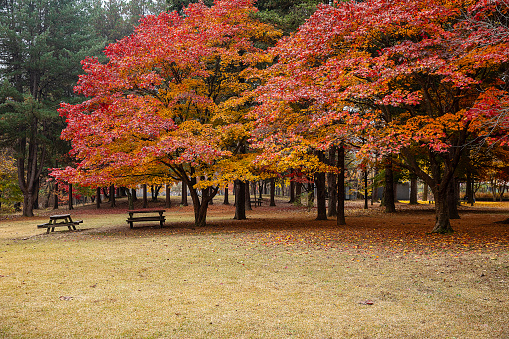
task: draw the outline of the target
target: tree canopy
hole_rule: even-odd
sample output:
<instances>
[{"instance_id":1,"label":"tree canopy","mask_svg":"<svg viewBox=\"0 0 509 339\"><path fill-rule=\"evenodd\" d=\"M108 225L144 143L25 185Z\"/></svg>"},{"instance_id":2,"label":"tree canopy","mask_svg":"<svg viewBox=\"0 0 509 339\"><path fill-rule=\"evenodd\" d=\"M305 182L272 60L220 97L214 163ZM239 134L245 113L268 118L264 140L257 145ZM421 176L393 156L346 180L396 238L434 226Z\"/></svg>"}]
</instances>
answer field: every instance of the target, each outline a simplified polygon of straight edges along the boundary
<instances>
[{"instance_id":1,"label":"tree canopy","mask_svg":"<svg viewBox=\"0 0 509 339\"><path fill-rule=\"evenodd\" d=\"M103 64L93 57L83 61L85 75L81 76L76 91L90 98L80 104L63 104L61 111L69 123L61 136L72 142L73 153L80 162L77 167L54 172L57 177L71 181L91 184L106 183L124 184L135 176L153 176L168 180L181 180L189 186L195 209L197 226L205 223L207 205L221 184L228 182L232 177L244 177L246 173L239 150L247 138L244 115L249 98L242 98L241 94L257 85L256 68L272 61L270 55L255 46L255 42L271 43L276 40L280 32L253 19L251 14L256 11L250 0L217 1L211 8L199 3L189 5L182 15L175 12L142 18L134 34L108 46L105 51L109 61Z\"/></svg>"}]
</instances>

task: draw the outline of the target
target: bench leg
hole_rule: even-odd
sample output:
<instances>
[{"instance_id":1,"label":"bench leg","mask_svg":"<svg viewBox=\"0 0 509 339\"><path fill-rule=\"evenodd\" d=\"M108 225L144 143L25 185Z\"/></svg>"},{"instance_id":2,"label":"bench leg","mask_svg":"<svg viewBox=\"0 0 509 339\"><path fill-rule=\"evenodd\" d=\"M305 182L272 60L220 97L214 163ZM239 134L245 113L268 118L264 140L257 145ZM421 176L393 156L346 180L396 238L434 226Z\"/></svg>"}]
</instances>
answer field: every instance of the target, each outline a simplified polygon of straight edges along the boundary
<instances>
[{"instance_id":1,"label":"bench leg","mask_svg":"<svg viewBox=\"0 0 509 339\"><path fill-rule=\"evenodd\" d=\"M47 227L47 231L46 234L49 234L50 232L50 227Z\"/></svg>"},{"instance_id":2,"label":"bench leg","mask_svg":"<svg viewBox=\"0 0 509 339\"><path fill-rule=\"evenodd\" d=\"M132 228L133 230L133 222L129 222L131 230Z\"/></svg>"}]
</instances>

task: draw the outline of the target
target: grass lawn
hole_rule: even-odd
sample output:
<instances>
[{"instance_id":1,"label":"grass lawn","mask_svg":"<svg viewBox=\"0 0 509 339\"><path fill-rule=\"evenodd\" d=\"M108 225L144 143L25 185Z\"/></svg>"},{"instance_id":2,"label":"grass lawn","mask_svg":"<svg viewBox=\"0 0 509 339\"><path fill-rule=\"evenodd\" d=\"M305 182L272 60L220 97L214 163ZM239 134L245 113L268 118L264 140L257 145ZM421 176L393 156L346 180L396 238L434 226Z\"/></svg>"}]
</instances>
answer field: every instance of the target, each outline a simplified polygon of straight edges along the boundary
<instances>
[{"instance_id":1,"label":"grass lawn","mask_svg":"<svg viewBox=\"0 0 509 339\"><path fill-rule=\"evenodd\" d=\"M0 221L0 338L362 338L509 338L509 225L495 223L508 217L509 205L481 205L477 207L461 207L461 220L453 220L454 234L445 236L426 234L432 227L434 217L428 205L410 210L404 207L394 215L384 215L376 206L365 212L350 205L346 227L335 227L335 220L315 221L313 213L300 208L279 202L277 208L259 207L248 213L249 221L232 221L233 208L217 204L211 207L208 227L197 229L191 227L192 207L172 207L166 211L167 227L161 229L147 225L140 225L131 230L127 224L125 208L97 210L88 205L71 211L74 218L84 220L77 232L60 229L47 235L35 225L47 221L48 210L33 218L13 218Z\"/></svg>"}]
</instances>

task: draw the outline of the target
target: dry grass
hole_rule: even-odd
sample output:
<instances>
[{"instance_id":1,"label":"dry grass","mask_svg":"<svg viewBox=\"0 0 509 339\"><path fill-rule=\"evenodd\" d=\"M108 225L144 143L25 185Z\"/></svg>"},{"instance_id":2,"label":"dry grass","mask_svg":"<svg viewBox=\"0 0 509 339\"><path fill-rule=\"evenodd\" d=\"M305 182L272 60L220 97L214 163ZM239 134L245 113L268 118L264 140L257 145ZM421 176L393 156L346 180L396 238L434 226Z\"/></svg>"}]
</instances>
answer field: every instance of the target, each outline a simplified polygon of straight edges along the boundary
<instances>
[{"instance_id":1,"label":"dry grass","mask_svg":"<svg viewBox=\"0 0 509 339\"><path fill-rule=\"evenodd\" d=\"M75 210L72 214L86 221L78 232L59 231L48 235L34 226L48 217L0 221L0 338L283 338L509 338L509 263L508 226L493 223L505 217L486 210L463 210L463 220L455 221L456 235L441 237L427 235L433 215L425 211L386 216L374 209L364 213L350 209L347 227L338 229L333 221L315 222L307 212L281 203L277 209L259 208L250 213L250 221L231 222L232 207L213 206L210 214L211 226L194 230L188 227L193 215L190 208L175 207L166 212L168 223L178 226L165 228L141 227L129 230L125 212L103 211L101 215L90 209Z\"/></svg>"}]
</instances>

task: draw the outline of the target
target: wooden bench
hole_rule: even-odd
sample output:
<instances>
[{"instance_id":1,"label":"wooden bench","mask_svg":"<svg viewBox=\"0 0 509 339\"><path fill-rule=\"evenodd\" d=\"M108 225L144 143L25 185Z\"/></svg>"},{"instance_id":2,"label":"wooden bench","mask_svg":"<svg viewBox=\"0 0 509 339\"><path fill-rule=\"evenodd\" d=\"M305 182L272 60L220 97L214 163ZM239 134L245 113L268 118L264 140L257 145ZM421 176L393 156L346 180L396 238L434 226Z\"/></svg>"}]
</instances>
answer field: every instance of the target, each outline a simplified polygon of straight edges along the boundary
<instances>
[{"instance_id":1,"label":"wooden bench","mask_svg":"<svg viewBox=\"0 0 509 339\"><path fill-rule=\"evenodd\" d=\"M50 216L50 219L48 223L37 225L37 228L46 228L47 230L47 235L50 231L54 232L55 228L55 227L66 226L67 226L69 230L76 230L76 226L83 222L83 220L81 220L73 221L70 215L71 214L63 214L61 215L54 215Z\"/></svg>"},{"instance_id":2,"label":"wooden bench","mask_svg":"<svg viewBox=\"0 0 509 339\"><path fill-rule=\"evenodd\" d=\"M256 206L260 206L260 208L262 204L262 200L261 198L257 198L254 200L250 200L250 203Z\"/></svg>"},{"instance_id":3,"label":"wooden bench","mask_svg":"<svg viewBox=\"0 0 509 339\"><path fill-rule=\"evenodd\" d=\"M165 216L162 214L166 211L163 209L140 209L138 210L128 210L129 216L130 217L126 220L129 224L131 229L133 228L133 223L135 222L158 221L159 221L161 229L164 225L165 219ZM144 214L145 213L156 214L158 215L153 215L136 217L133 215L137 214L141 214L140 213Z\"/></svg>"}]
</instances>

